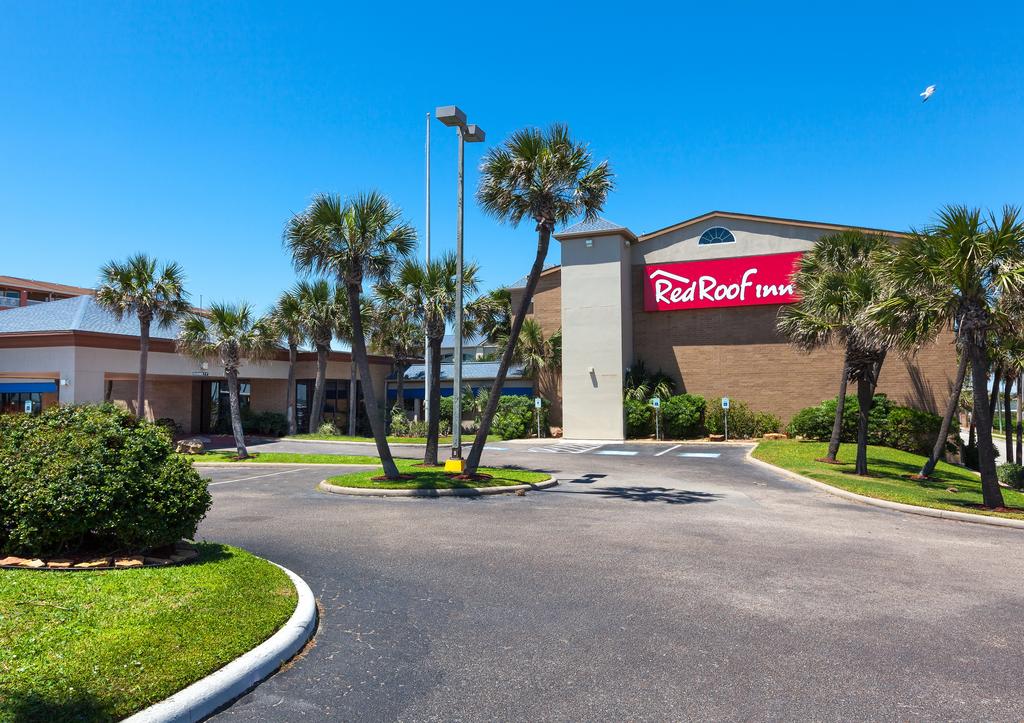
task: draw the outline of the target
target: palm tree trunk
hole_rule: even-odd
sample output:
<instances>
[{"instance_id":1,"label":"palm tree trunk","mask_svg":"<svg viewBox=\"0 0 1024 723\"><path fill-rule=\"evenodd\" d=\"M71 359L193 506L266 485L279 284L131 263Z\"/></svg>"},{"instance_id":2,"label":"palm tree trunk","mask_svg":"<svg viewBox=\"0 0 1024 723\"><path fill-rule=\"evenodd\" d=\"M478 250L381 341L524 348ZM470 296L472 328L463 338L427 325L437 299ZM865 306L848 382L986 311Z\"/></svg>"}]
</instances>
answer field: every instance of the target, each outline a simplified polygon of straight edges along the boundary
<instances>
[{"instance_id":1,"label":"palm tree trunk","mask_svg":"<svg viewBox=\"0 0 1024 723\"><path fill-rule=\"evenodd\" d=\"M427 415L428 421L427 438L423 464L427 466L436 466L438 462L440 401L440 352L443 336L429 338L431 356L434 362L431 366L430 378L424 382L430 385L430 408Z\"/></svg>"},{"instance_id":2,"label":"palm tree trunk","mask_svg":"<svg viewBox=\"0 0 1024 723\"><path fill-rule=\"evenodd\" d=\"M982 344L969 340L965 345L970 356L974 393L975 420L978 444L977 455L982 488L984 506L992 508L1000 507L1004 504L996 473L995 452L992 440L992 411L991 400L987 390L989 367L986 350Z\"/></svg>"},{"instance_id":3,"label":"palm tree trunk","mask_svg":"<svg viewBox=\"0 0 1024 723\"><path fill-rule=\"evenodd\" d=\"M403 413L405 413L404 398L404 375L407 369L407 365L399 362L396 366L397 377L396 384L396 405L400 407Z\"/></svg>"},{"instance_id":4,"label":"palm tree trunk","mask_svg":"<svg viewBox=\"0 0 1024 723\"><path fill-rule=\"evenodd\" d=\"M975 447L977 442L976 435L977 426L976 425L976 415L974 415L973 406L970 414L970 418L968 442L968 447Z\"/></svg>"},{"instance_id":5,"label":"palm tree trunk","mask_svg":"<svg viewBox=\"0 0 1024 723\"><path fill-rule=\"evenodd\" d=\"M931 455L920 471L918 477L925 478L931 475L944 452L951 425L952 419L959 406L959 401L968 363L967 354L962 352L958 364L957 373L947 405L938 436Z\"/></svg>"},{"instance_id":6,"label":"palm tree trunk","mask_svg":"<svg viewBox=\"0 0 1024 723\"><path fill-rule=\"evenodd\" d=\"M348 426L347 433L350 436L355 436L357 431L358 399L358 388L357 367L354 352L350 356L350 381L349 392L347 426Z\"/></svg>"},{"instance_id":7,"label":"palm tree trunk","mask_svg":"<svg viewBox=\"0 0 1024 723\"><path fill-rule=\"evenodd\" d=\"M845 400L847 391L849 368L849 352L844 352L844 361L837 402L836 412L832 432L826 457L824 461L835 463L837 462L837 455L840 447L843 422L843 416L845 409Z\"/></svg>"},{"instance_id":8,"label":"palm tree trunk","mask_svg":"<svg viewBox=\"0 0 1024 723\"><path fill-rule=\"evenodd\" d=\"M236 446L237 455L238 459L244 459L248 457L244 439L244 431L242 425L240 410L239 391L239 386L237 373L237 369L225 370L228 383L229 393L229 403L232 428Z\"/></svg>"},{"instance_id":9,"label":"palm tree trunk","mask_svg":"<svg viewBox=\"0 0 1024 723\"><path fill-rule=\"evenodd\" d=\"M999 393L999 389L1002 377L1002 370L996 367L993 374L993 383L991 397L987 400L989 409L989 419L994 425L996 411L998 407Z\"/></svg>"},{"instance_id":10,"label":"palm tree trunk","mask_svg":"<svg viewBox=\"0 0 1024 723\"><path fill-rule=\"evenodd\" d=\"M297 345L289 343L289 364L287 384L286 401L287 428L289 436L297 434L297 407L295 389L295 382L297 355Z\"/></svg>"},{"instance_id":11,"label":"palm tree trunk","mask_svg":"<svg viewBox=\"0 0 1024 723\"><path fill-rule=\"evenodd\" d=\"M546 223L539 223L537 251L518 310L512 321L507 344L502 356L496 376L490 390L487 404L482 415L479 428L466 463L466 473L473 474L477 470L498 403L505 379L514 354L516 346L546 258L551 236L551 227Z\"/></svg>"},{"instance_id":12,"label":"palm tree trunk","mask_svg":"<svg viewBox=\"0 0 1024 723\"><path fill-rule=\"evenodd\" d=\"M1024 374L1017 374L1017 381L1017 464L1024 464L1024 455L1022 455L1024 444Z\"/></svg>"},{"instance_id":13,"label":"palm tree trunk","mask_svg":"<svg viewBox=\"0 0 1024 723\"><path fill-rule=\"evenodd\" d=\"M317 342L316 346L317 354L317 368L314 392L309 415L309 433L316 433L322 424L325 397L326 375L329 346Z\"/></svg>"},{"instance_id":14,"label":"palm tree trunk","mask_svg":"<svg viewBox=\"0 0 1024 723\"><path fill-rule=\"evenodd\" d=\"M1011 406L1013 383L1013 378L1006 374L1003 385L1003 410L1005 453L1005 460L1012 463L1014 459L1013 428Z\"/></svg>"},{"instance_id":15,"label":"palm tree trunk","mask_svg":"<svg viewBox=\"0 0 1024 723\"><path fill-rule=\"evenodd\" d=\"M394 461L387 441L382 407L378 405L370 371L360 310L360 298L361 284L346 283L350 319L353 332L352 347L352 355L357 363L360 376L363 381L363 394L372 432L383 468L385 477L394 480L400 478L400 474Z\"/></svg>"},{"instance_id":16,"label":"palm tree trunk","mask_svg":"<svg viewBox=\"0 0 1024 723\"><path fill-rule=\"evenodd\" d=\"M148 364L148 356L150 340L150 334L151 318L140 316L140 346L139 369L137 384L137 411L136 415L138 419L146 419L145 408L146 380Z\"/></svg>"},{"instance_id":17,"label":"palm tree trunk","mask_svg":"<svg viewBox=\"0 0 1024 723\"><path fill-rule=\"evenodd\" d=\"M858 379L857 390L859 407L858 422L857 445L855 473L859 475L867 475L868 471L866 451L870 410L873 397L873 385L871 379L862 376Z\"/></svg>"}]
</instances>

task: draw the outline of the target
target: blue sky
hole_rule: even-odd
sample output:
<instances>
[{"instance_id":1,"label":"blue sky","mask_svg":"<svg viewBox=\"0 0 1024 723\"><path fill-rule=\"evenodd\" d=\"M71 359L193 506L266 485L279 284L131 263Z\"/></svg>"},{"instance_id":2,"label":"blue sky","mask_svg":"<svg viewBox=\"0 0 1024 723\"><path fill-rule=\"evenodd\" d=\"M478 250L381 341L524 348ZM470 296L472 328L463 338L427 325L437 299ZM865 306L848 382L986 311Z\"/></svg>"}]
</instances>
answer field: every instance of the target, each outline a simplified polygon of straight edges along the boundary
<instances>
[{"instance_id":1,"label":"blue sky","mask_svg":"<svg viewBox=\"0 0 1024 723\"><path fill-rule=\"evenodd\" d=\"M234 3L0 3L0 240L4 253L0 273L91 286L101 263L139 250L185 264L194 298L250 301L266 306L295 279L279 239L284 222L317 191L383 190L423 229L423 115L438 105L457 103L498 142L516 128L564 120L618 176L604 215L641 233L714 209L901 229L927 221L939 204L957 202L991 206L1024 202L1024 11L1019 3L860 3L833 10L828 2L787 7L731 3L622 5L619 11L583 4ZM503 227L469 204L466 213L466 249L481 264L486 287L510 282L527 272L536 245L532 227ZM454 246L455 133L433 123L433 238L435 249ZM467 146L467 192L475 189L481 146ZM939 84L935 98L923 105L917 95L929 83Z\"/></svg>"}]
</instances>

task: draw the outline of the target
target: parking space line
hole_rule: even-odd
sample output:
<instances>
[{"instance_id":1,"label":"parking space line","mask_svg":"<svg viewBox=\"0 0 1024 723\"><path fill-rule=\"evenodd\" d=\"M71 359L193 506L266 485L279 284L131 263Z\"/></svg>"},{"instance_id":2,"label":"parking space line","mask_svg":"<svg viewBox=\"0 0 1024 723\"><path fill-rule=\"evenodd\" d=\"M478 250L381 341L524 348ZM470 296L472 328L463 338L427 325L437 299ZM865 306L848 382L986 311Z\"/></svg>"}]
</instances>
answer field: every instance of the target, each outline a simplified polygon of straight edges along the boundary
<instances>
[{"instance_id":1,"label":"parking space line","mask_svg":"<svg viewBox=\"0 0 1024 723\"><path fill-rule=\"evenodd\" d=\"M681 457L702 458L719 458L721 453L710 453L690 452L685 453L681 453L677 456Z\"/></svg>"},{"instance_id":2,"label":"parking space line","mask_svg":"<svg viewBox=\"0 0 1024 723\"><path fill-rule=\"evenodd\" d=\"M507 451L508 448L504 447L487 445L483 449L490 451Z\"/></svg>"},{"instance_id":3,"label":"parking space line","mask_svg":"<svg viewBox=\"0 0 1024 723\"><path fill-rule=\"evenodd\" d=\"M682 446L682 445L678 444L673 446L655 454L655 457L661 456L665 454Z\"/></svg>"},{"instance_id":4,"label":"parking space line","mask_svg":"<svg viewBox=\"0 0 1024 723\"><path fill-rule=\"evenodd\" d=\"M279 475L287 474L305 470L305 468L293 469L280 471L264 474L246 477L235 479L218 481L209 483L208 486L220 485L223 484L237 482L246 481Z\"/></svg>"},{"instance_id":5,"label":"parking space line","mask_svg":"<svg viewBox=\"0 0 1024 723\"><path fill-rule=\"evenodd\" d=\"M630 456L634 456L638 454L636 451L616 450L604 450L596 452L596 454L603 455Z\"/></svg>"}]
</instances>

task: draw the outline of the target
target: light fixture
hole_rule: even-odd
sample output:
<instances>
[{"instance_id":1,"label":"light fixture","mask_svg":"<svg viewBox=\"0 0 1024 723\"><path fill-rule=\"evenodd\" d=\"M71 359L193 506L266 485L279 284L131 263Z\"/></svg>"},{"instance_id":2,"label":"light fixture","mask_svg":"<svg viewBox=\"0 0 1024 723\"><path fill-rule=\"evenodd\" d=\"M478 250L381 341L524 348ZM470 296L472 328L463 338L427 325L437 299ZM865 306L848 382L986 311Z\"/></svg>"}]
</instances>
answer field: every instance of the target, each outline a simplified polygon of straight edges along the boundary
<instances>
[{"instance_id":1,"label":"light fixture","mask_svg":"<svg viewBox=\"0 0 1024 723\"><path fill-rule=\"evenodd\" d=\"M585 240L585 244L586 248L592 248L593 246L593 239L589 238Z\"/></svg>"}]
</instances>

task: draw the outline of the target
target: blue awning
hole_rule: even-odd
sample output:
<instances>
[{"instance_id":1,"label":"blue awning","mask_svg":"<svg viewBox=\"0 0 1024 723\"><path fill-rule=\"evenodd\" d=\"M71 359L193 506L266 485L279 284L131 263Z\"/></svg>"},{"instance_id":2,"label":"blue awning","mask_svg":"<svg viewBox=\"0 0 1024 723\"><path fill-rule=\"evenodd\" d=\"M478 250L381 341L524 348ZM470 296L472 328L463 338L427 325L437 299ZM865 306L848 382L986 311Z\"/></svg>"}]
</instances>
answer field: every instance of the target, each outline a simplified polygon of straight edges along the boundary
<instances>
[{"instance_id":1,"label":"blue awning","mask_svg":"<svg viewBox=\"0 0 1024 723\"><path fill-rule=\"evenodd\" d=\"M57 384L54 382L0 382L0 393L44 393L57 391Z\"/></svg>"},{"instance_id":2,"label":"blue awning","mask_svg":"<svg viewBox=\"0 0 1024 723\"><path fill-rule=\"evenodd\" d=\"M502 390L502 395L507 396L532 396L532 388L528 387L504 387ZM424 390L422 386L415 388L403 388L404 399L424 399ZM448 387L440 389L442 397L450 397L454 394L452 387ZM397 396L397 390L391 387L388 391L388 400L394 400ZM473 394L478 393L480 387L472 387ZM489 386L483 388L489 390Z\"/></svg>"}]
</instances>

